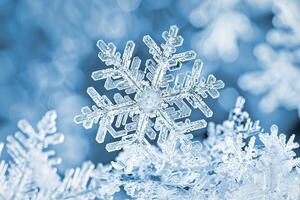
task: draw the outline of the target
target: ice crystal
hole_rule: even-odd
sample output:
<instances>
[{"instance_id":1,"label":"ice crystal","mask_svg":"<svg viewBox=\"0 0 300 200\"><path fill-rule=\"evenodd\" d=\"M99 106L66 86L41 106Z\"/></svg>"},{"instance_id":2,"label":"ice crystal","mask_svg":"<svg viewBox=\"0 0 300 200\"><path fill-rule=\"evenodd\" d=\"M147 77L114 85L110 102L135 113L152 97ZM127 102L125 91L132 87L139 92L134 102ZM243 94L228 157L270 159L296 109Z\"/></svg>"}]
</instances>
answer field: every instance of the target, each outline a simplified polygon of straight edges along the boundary
<instances>
[{"instance_id":1,"label":"ice crystal","mask_svg":"<svg viewBox=\"0 0 300 200\"><path fill-rule=\"evenodd\" d=\"M149 35L143 36L143 41L149 49L149 53L153 56L151 59L146 60L144 71L140 70L141 61L139 57L132 57L135 45L133 41L128 41L122 54L116 51L116 46L112 43L107 44L101 40L97 41L97 45L100 50L98 56L109 68L96 71L91 74L94 81L106 79L105 86L106 90L117 89L124 92L124 95L117 93L114 96L115 103L111 102L105 95L100 95L92 86L87 89L88 94L96 104L91 107L83 107L81 111L82 113L74 118L76 123L82 123L85 128L91 128L93 124L99 123L96 139L99 143L103 143L107 131L114 138L121 138L121 140L107 144L105 148L109 151L119 150L125 146L134 143L147 143L146 136L153 141L159 131L158 142L160 144L164 143L167 137L172 137L175 139L181 134L183 134L206 127L206 121L203 119L195 121L190 121L189 117L192 111L190 107L201 110L206 117L211 117L213 112L203 100L208 97L218 98L219 94L218 90L224 87L224 83L220 80L217 80L214 75L209 75L207 79L201 77L202 63L198 58L194 62L192 72L182 73L175 76L170 72L180 69L183 63L196 59L196 53L193 51L189 51L178 53L176 48L182 46L183 42L183 38L178 35L178 28L172 25L168 31L163 32L162 36L165 42L159 46L156 43ZM123 125L123 129L117 131Z\"/></svg>"},{"instance_id":2,"label":"ice crystal","mask_svg":"<svg viewBox=\"0 0 300 200\"><path fill-rule=\"evenodd\" d=\"M251 34L252 28L251 23L247 15L240 10L241 4L246 3L239 0L204 0L206 1L201 1L200 5L193 9L189 16L189 20L192 25L197 28L201 28L199 33L193 37L193 43L198 51L202 53L205 57L210 58L219 58L226 62L230 62L235 60L239 56L239 52L238 41L247 39Z\"/></svg>"},{"instance_id":3,"label":"ice crystal","mask_svg":"<svg viewBox=\"0 0 300 200\"><path fill-rule=\"evenodd\" d=\"M259 125L258 121L253 122L250 118L248 112L242 111L244 100L243 98L239 98L236 105L235 109L232 110L228 119L219 125L210 124L208 134L208 139L201 144L199 141L193 141L188 137L182 138L176 141L176 148L170 148L170 143L159 148L134 145L127 147L112 164L119 172L123 171L121 176L126 194L135 199L143 199L147 198L156 199L226 199L230 200L245 199L298 199L300 186L299 171L295 169L299 163L299 159L295 157L293 149L298 148L298 144L293 142L294 136L293 134L287 142L284 134L278 134L278 128L274 124L271 128L271 133L265 133Z\"/></svg>"},{"instance_id":4,"label":"ice crystal","mask_svg":"<svg viewBox=\"0 0 300 200\"><path fill-rule=\"evenodd\" d=\"M267 35L267 43L261 44L256 47L254 53L264 69L256 72L251 72L242 76L239 81L240 87L253 93L254 94L264 94L264 95L260 103L260 107L264 112L273 112L277 107L282 106L288 109L298 109L300 117L300 70L299 66L300 56L300 50L299 46L300 42L300 19L298 13L300 6L299 1L274 1L274 13L275 15L273 21L274 28L269 31Z\"/></svg>"},{"instance_id":5,"label":"ice crystal","mask_svg":"<svg viewBox=\"0 0 300 200\"><path fill-rule=\"evenodd\" d=\"M54 151L50 150L51 146L62 143L64 136L56 130L56 111L50 111L38 122L36 131L26 120L20 120L18 126L22 132L17 132L12 136L8 136L6 148L12 160L9 164L3 161L0 162L0 200L54 200L71 199L82 200L100 198L107 199L111 197L112 188L105 189L105 184L112 175L106 175L108 168L97 168L98 174L101 170L101 177L98 177L96 173L95 166L90 162L86 162L79 168L67 170L62 180L55 167L62 161L56 157ZM98 180L101 178L101 188L98 184ZM0 153L4 145L0 144ZM113 193L119 189L118 187Z\"/></svg>"},{"instance_id":6,"label":"ice crystal","mask_svg":"<svg viewBox=\"0 0 300 200\"><path fill-rule=\"evenodd\" d=\"M236 107L231 113L229 119L222 124L224 125L211 126L209 130L209 138L205 143L209 150L215 165L214 171L217 175L219 183L218 188L216 193L220 193L226 197L225 199L267 199L299 199L299 189L300 187L299 172L295 167L299 164L299 158L294 158L296 154L294 153L293 149L298 148L298 144L293 142L295 136L293 134L287 142L284 134L278 134L278 128L275 124L271 128L271 133L265 133L261 128L258 121L252 122L247 113L241 111L244 99L239 98L237 102ZM222 195L218 197L222 200ZM288 184L289 180L292 184Z\"/></svg>"},{"instance_id":7,"label":"ice crystal","mask_svg":"<svg viewBox=\"0 0 300 200\"><path fill-rule=\"evenodd\" d=\"M48 147L62 142L63 136L56 132L55 121L56 115L54 111L48 112L38 124L36 132L24 119L19 122L19 126L23 133L18 132L13 136L8 137L7 149L13 161L8 164L4 161L0 161L0 200L27 200L31 199L38 200L61 200L68 199L81 200L112 199L122 188L128 197L132 199L212 199L219 200L224 199L228 200L249 199L257 200L266 199L300 199L300 184L299 171L300 159L295 157L294 149L299 147L299 144L294 142L294 134L287 140L285 134L278 134L278 128L275 124L271 128L271 133L265 133L257 121L253 122L248 113L243 110L244 99L240 97L237 101L236 106L230 113L229 118L221 124L215 125L210 122L208 130L208 139L202 142L193 140L191 134L180 134L175 140L169 137L159 146L148 144L140 145L136 143L124 146L123 152L109 165L104 166L100 163L96 166L88 161L84 162L80 168L70 169L65 172L63 178L58 175L56 168L59 161ZM1 143L0 150L4 147Z\"/></svg>"}]
</instances>

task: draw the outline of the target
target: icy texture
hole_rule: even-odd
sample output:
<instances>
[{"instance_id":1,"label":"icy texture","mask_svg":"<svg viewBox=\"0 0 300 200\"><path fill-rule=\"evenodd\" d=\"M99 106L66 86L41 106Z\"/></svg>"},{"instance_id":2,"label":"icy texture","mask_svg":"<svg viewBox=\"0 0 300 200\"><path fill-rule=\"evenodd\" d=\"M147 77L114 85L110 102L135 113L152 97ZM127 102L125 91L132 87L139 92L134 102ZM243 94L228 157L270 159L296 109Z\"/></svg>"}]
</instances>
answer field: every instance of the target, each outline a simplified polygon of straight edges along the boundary
<instances>
[{"instance_id":1,"label":"icy texture","mask_svg":"<svg viewBox=\"0 0 300 200\"><path fill-rule=\"evenodd\" d=\"M122 54L116 51L116 46L112 43L107 44L101 40L97 41L97 45L100 50L98 56L109 68L93 72L92 77L95 81L106 79L105 86L106 90L117 89L122 92L114 94L114 103L108 99L106 95L100 95L92 86L87 89L88 94L96 104L91 107L83 107L81 111L82 113L74 118L75 123L82 123L85 128L92 128L93 124L99 124L96 140L100 143L104 141L107 131L111 134L113 138L121 138L121 140L107 144L105 148L109 151L121 150L124 146L135 143L144 144L148 143L146 136L153 141L159 132L158 141L159 144L163 144L167 138L173 138L174 141L183 134L206 127L206 122L204 119L193 121L187 118L191 115L192 108L201 110L206 117L211 117L213 112L203 100L208 97L218 98L219 94L218 90L224 87L224 83L220 80L217 80L214 75L209 75L207 79L201 77L202 63L198 58L194 62L192 72L180 73L175 76L170 72L180 69L184 62L195 60L197 54L193 51L177 53L177 47L183 46L183 38L179 35L177 26L171 26L168 31L163 32L162 36L165 42L159 46L156 43L149 35L143 36L143 41L149 49L149 53L153 56L151 59L146 60L144 72L140 70L141 61L139 57L133 57L133 53L135 45L133 41L128 41Z\"/></svg>"},{"instance_id":2,"label":"icy texture","mask_svg":"<svg viewBox=\"0 0 300 200\"><path fill-rule=\"evenodd\" d=\"M122 177L124 188L127 194L135 199L143 199L151 197L151 199L226 199L230 200L249 199L261 200L262 199L298 199L300 194L299 190L300 186L299 171L296 169L299 164L299 159L295 157L294 149L300 146L293 142L294 136L293 134L287 142L285 134L278 134L278 128L274 124L271 128L271 133L265 133L261 128L258 121L252 122L247 112L242 111L244 99L239 97L235 108L231 112L229 118L220 125L210 124L208 132L208 139L202 144L196 141L192 141L188 136L182 137L176 141L175 148L171 147L170 143L162 146L158 149L151 146L146 147L144 146L133 145L124 149L117 159L117 161L112 163L114 167L123 173Z\"/></svg>"},{"instance_id":3,"label":"icy texture","mask_svg":"<svg viewBox=\"0 0 300 200\"><path fill-rule=\"evenodd\" d=\"M262 94L264 95L260 103L260 108L266 112L272 112L278 107L282 106L288 109L298 109L300 117L300 68L299 64L300 60L300 20L299 13L300 5L299 1L274 1L274 15L273 22L274 28L269 31L266 38L267 42L256 46L254 53L263 68L264 69L256 72L251 72L242 76L239 81L239 84L242 89L247 90L255 94Z\"/></svg>"},{"instance_id":4,"label":"icy texture","mask_svg":"<svg viewBox=\"0 0 300 200\"><path fill-rule=\"evenodd\" d=\"M113 188L108 188L107 180L109 177L110 183L114 183L111 179L112 175L107 175L109 168L101 168L101 163L97 169L98 174L101 170L101 177L92 174L95 167L91 162L86 162L79 168L67 170L62 181L55 167L62 161L55 157L55 152L48 148L52 146L63 142L64 136L56 131L56 111L48 111L37 125L37 131L25 120L20 120L18 124L21 132L17 132L12 136L8 136L6 148L12 160L9 164L3 161L0 162L0 200L58 200L69 199L80 200L93 199L96 197L106 199L111 198L111 192ZM101 183L102 187L97 184L97 179L101 179ZM3 146L3 144L0 144L0 153ZM119 190L118 186L114 192Z\"/></svg>"},{"instance_id":5,"label":"icy texture","mask_svg":"<svg viewBox=\"0 0 300 200\"><path fill-rule=\"evenodd\" d=\"M192 43L197 51L203 53L204 56L210 59L217 59L219 58L226 62L231 62L235 60L239 55L239 47L238 42L241 40L245 40L251 36L252 28L250 20L247 15L243 12L241 8L244 2L239 0L204 0L206 1L201 1L200 5L193 10L192 11L189 16L189 20L192 25L197 28L201 28L198 34L193 37L193 42Z\"/></svg>"},{"instance_id":6,"label":"icy texture","mask_svg":"<svg viewBox=\"0 0 300 200\"><path fill-rule=\"evenodd\" d=\"M237 102L236 108L232 110L228 120L221 125L213 126L209 127L209 137L206 143L213 162L215 164L213 168L217 175L217 180L221 182L218 186L216 194L220 194L225 195L226 199L253 199L257 200L264 199L297 199L300 197L299 189L300 187L299 172L296 168L299 164L299 158L294 158L296 154L294 153L293 149L298 148L298 144L293 142L295 135L292 135L287 142L284 134L278 134L278 129L276 125L271 126L271 133L265 133L260 127L258 121L252 122L247 113L241 110L245 99L240 97ZM219 195L219 200L223 197ZM258 137L251 136L256 134ZM223 194L221 191L225 191Z\"/></svg>"},{"instance_id":7,"label":"icy texture","mask_svg":"<svg viewBox=\"0 0 300 200\"><path fill-rule=\"evenodd\" d=\"M59 177L56 173L55 165L56 165L61 161L54 157L54 151L48 150L48 146L57 144L63 142L63 135L56 132L56 128L55 124L56 114L54 111L50 111L40 121L37 126L37 131L25 120L19 120L18 126L22 132L17 132L12 136L7 136L7 150L13 161L9 166L5 164L0 167L0 173L2 176L0 194L4 199L29 199L31 196L30 190L42 188L46 191L51 188L57 186L59 183ZM2 175L9 174L6 178Z\"/></svg>"},{"instance_id":8,"label":"icy texture","mask_svg":"<svg viewBox=\"0 0 300 200\"><path fill-rule=\"evenodd\" d=\"M300 199L300 178L299 173L300 159L295 157L294 149L300 146L294 142L295 134L288 139L284 134L279 134L277 125L273 125L269 133L265 133L259 125L258 121L252 121L248 113L242 110L245 100L240 97L237 101L235 108L231 111L228 119L221 124L216 125L210 122L208 129L208 138L203 142L193 141L191 134L180 134L175 141L170 137L158 147L147 143L143 145L136 143L125 146L123 152L109 165L105 166L100 163L95 167L91 162L87 161L79 168L67 170L62 178L57 174L56 169L58 162L53 153L48 147L62 142L63 136L56 132L55 121L56 115L54 111L48 112L38 124L37 132L24 120L19 121L19 126L23 133L17 133L13 136L8 137L7 149L13 161L8 164L4 161L0 161L0 200L62 200L66 199L83 200L112 199L123 189L129 199L172 199L233 200L248 199L257 200L268 199L289 200Z\"/></svg>"}]
</instances>

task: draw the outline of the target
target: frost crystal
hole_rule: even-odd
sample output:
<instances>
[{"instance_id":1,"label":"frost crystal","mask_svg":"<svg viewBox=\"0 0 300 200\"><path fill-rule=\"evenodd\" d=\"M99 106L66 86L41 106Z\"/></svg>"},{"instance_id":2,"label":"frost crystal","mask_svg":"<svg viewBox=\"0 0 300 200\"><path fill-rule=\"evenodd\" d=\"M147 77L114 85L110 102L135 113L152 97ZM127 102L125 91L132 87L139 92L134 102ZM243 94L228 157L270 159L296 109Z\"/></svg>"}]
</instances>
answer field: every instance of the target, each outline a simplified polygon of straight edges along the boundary
<instances>
[{"instance_id":1,"label":"frost crystal","mask_svg":"<svg viewBox=\"0 0 300 200\"><path fill-rule=\"evenodd\" d=\"M298 109L300 117L300 70L299 66L300 58L300 50L299 46L300 36L300 18L297 11L300 9L300 5L298 1L274 1L274 11L275 16L273 22L275 28L269 31L267 35L267 42L270 44L261 44L256 47L254 53L263 67L263 71L251 72L242 76L239 81L239 84L242 89L247 90L255 94L265 94L260 103L261 109L266 112L273 112L277 107L282 106L288 109Z\"/></svg>"},{"instance_id":2,"label":"frost crystal","mask_svg":"<svg viewBox=\"0 0 300 200\"><path fill-rule=\"evenodd\" d=\"M97 45L100 50L98 57L110 68L96 71L92 73L92 77L95 81L103 79L106 79L105 86L106 90L117 89L125 93L123 95L117 92L114 96L114 103L109 100L106 95L100 95L92 86L87 89L88 94L96 104L91 107L83 107L81 111L82 113L74 118L75 123L82 123L85 128L91 128L94 123L99 123L96 139L100 144L104 141L107 131L115 138L121 138L121 140L107 144L105 148L109 151L119 150L125 146L135 143L148 143L144 136L154 140L159 132L158 141L159 144L163 144L169 136L175 140L179 135L206 127L207 122L203 119L195 121L190 121L189 117L192 111L190 107L201 110L206 117L211 117L213 113L204 101L209 95L213 98L218 98L219 94L218 90L224 87L224 83L220 80L217 80L214 75L209 75L207 79L201 77L202 63L198 58L194 62L192 71L185 74L181 73L175 76L170 72L180 69L183 63L196 59L196 53L193 51L189 51L178 53L176 48L182 46L183 42L183 38L178 35L178 28L172 25L168 31L163 32L162 36L165 42L159 46L156 43L149 35L143 36L143 41L149 49L149 53L153 56L151 59L146 60L144 72L140 70L141 61L139 57L132 57L135 45L133 41L128 41L122 54L116 51L116 46L111 43L106 44L102 39L97 42Z\"/></svg>"},{"instance_id":3,"label":"frost crystal","mask_svg":"<svg viewBox=\"0 0 300 200\"><path fill-rule=\"evenodd\" d=\"M62 142L62 134L56 133L55 122L56 113L52 111L48 112L38 124L38 131L34 130L24 119L19 122L19 126L23 133L17 133L13 136L8 137L7 149L13 161L8 164L4 161L0 161L0 200L62 200L67 199L82 200L113 199L116 193L121 192L121 187L129 199L184 199L228 200L251 199L255 200L268 199L278 199L287 200L300 198L300 182L299 173L300 159L295 157L294 149L299 147L299 144L294 142L294 134L287 140L286 135L278 133L278 127L274 125L271 128L271 133L265 133L259 125L258 121L254 122L250 119L249 114L243 110L244 99L240 97L237 101L236 106L231 112L228 119L219 125L209 124L208 133L208 139L203 142L193 141L191 134L180 134L175 141L169 137L160 147L148 144L140 145L136 143L126 145L116 160L105 166L100 163L95 167L91 162L87 161L79 168L67 170L62 179L56 171L58 161L48 146ZM0 150L4 147L1 143Z\"/></svg>"},{"instance_id":4,"label":"frost crystal","mask_svg":"<svg viewBox=\"0 0 300 200\"><path fill-rule=\"evenodd\" d=\"M219 200L224 199L228 200L249 199L259 200L264 199L299 199L300 183L299 172L296 168L299 164L299 159L295 157L293 149L298 148L298 144L293 142L294 135L286 142L286 136L282 134L278 134L278 128L274 124L271 128L271 133L265 133L259 125L258 121L253 122L250 118L248 113L242 110L244 102L244 99L240 97L237 101L236 107L231 112L228 119L219 125L210 124L208 131L208 139L202 143L198 141L192 141L190 136L186 135L176 141L175 148L170 148L169 144L162 145L158 148L151 146L148 147L136 145L127 146L112 165L120 175L124 189L128 195L134 199L212 199Z\"/></svg>"},{"instance_id":5,"label":"frost crystal","mask_svg":"<svg viewBox=\"0 0 300 200\"><path fill-rule=\"evenodd\" d=\"M63 181L57 172L56 166L61 162L60 159L55 157L55 152L48 147L61 143L64 138L63 134L57 133L56 126L56 111L48 111L37 125L37 131L25 120L20 120L18 126L22 132L17 132L12 136L8 136L6 148L12 160L9 164L3 161L0 162L0 200L56 200L71 199L82 200L98 198L108 199L111 195L111 191L119 191L118 187L114 190L113 188L105 189L105 181L107 182L105 175L107 169L97 169L98 174L101 170L101 184L103 187L99 186L97 182L99 178L92 174L95 167L91 162L85 162L81 168L71 169L66 172ZM4 144L0 143L0 154ZM112 174L106 177L109 178L114 176Z\"/></svg>"},{"instance_id":6,"label":"frost crystal","mask_svg":"<svg viewBox=\"0 0 300 200\"><path fill-rule=\"evenodd\" d=\"M0 172L1 187L0 192L0 198L2 194L4 199L28 199L32 197L29 191L35 189L42 188L46 191L52 187L56 187L59 183L59 177L54 166L60 163L60 159L53 158L55 152L47 149L49 145L54 145L63 142L63 135L56 132L55 122L56 116L56 112L52 111L46 114L37 125L37 131L25 120L19 121L18 126L22 132L16 132L14 136L8 136L7 139L8 143L7 146L7 150L13 161L9 166L7 164L1 163ZM8 174L7 178L2 176Z\"/></svg>"}]
</instances>

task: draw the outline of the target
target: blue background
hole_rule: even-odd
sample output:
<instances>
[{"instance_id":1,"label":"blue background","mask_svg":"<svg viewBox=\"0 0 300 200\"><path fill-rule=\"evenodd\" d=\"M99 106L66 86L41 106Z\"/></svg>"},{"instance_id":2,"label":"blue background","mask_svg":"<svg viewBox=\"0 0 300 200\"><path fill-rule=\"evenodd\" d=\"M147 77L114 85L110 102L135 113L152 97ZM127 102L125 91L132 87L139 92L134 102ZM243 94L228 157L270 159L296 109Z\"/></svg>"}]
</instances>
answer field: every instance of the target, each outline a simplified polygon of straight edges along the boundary
<instances>
[{"instance_id":1,"label":"blue background","mask_svg":"<svg viewBox=\"0 0 300 200\"><path fill-rule=\"evenodd\" d=\"M29 1L13 0L0 0L0 125L0 141L5 141L6 136L17 131L17 121L22 118L26 118L34 125L45 112L50 109L56 109L58 114L58 126L60 131L66 134L65 143L57 147L59 156L64 159L62 169L78 165L84 160L90 159L95 162L108 163L117 153L107 153L104 148L106 144L97 144L94 140L97 127L87 130L73 123L73 117L80 112L80 107L93 104L86 93L87 86L95 86L101 94L112 95L102 87L103 82L93 82L90 76L93 71L106 67L97 57L98 50L96 46L96 41L101 38L107 42L114 42L121 52L127 40L133 40L136 44L135 54L143 58L149 57L147 48L142 42L142 35L149 34L158 41L162 42L161 33L169 29L170 25L176 24L180 29L180 34L185 38L184 49L192 49L199 42L195 36L204 38L208 36L203 33L209 32L208 25L200 23L197 18L192 18L191 13L204 1L166 0L162 1L140 0L129 1L95 0L33 0ZM206 120L220 123L227 118L229 109L234 106L236 97L242 94L246 99L246 109L254 120L259 119L263 128L267 131L272 123L278 124L280 132L288 134L300 134L300 124L297 110L288 110L281 107L271 113L264 113L257 107L262 95L255 96L240 89L237 83L239 77L244 73L261 69L253 53L253 48L258 44L265 41L265 36L268 30L273 27L272 22L273 13L270 5L261 3L251 3L244 1L236 5L235 10L248 18L252 29L251 34L243 39L236 41L240 52L234 61L221 58L217 56L208 59L201 48L196 49L199 57L204 61L204 74L214 73L217 78L223 80L227 86L222 90L220 100L208 102L214 112L214 116ZM208 16L215 11L207 9L204 14ZM190 70L192 66L187 66L186 70ZM300 140L298 135L295 140ZM214 14L210 20L214 20Z\"/></svg>"}]
</instances>

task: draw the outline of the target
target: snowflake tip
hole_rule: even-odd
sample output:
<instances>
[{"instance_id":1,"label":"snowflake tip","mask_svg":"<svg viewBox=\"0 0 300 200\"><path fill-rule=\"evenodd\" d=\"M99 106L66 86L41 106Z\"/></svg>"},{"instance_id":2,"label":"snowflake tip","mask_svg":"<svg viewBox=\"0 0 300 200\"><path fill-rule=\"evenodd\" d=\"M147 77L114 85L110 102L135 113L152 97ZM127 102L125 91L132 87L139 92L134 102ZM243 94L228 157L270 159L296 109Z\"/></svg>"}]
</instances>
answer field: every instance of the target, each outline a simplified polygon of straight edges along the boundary
<instances>
[{"instance_id":1,"label":"snowflake tip","mask_svg":"<svg viewBox=\"0 0 300 200\"><path fill-rule=\"evenodd\" d=\"M239 96L236 101L235 109L236 108L241 110L242 109L243 109L245 103L245 99L243 97Z\"/></svg>"},{"instance_id":2,"label":"snowflake tip","mask_svg":"<svg viewBox=\"0 0 300 200\"><path fill-rule=\"evenodd\" d=\"M98 40L97 42L97 46L100 50L102 56L100 56L101 61L102 60L101 58L105 59L105 56L112 55L114 54L116 50L116 46L112 43L110 43L106 44L103 40Z\"/></svg>"},{"instance_id":3,"label":"snowflake tip","mask_svg":"<svg viewBox=\"0 0 300 200\"><path fill-rule=\"evenodd\" d=\"M55 110L49 110L38 123L37 126L38 130L44 134L44 133L49 134L57 132L56 125L57 114Z\"/></svg>"},{"instance_id":4,"label":"snowflake tip","mask_svg":"<svg viewBox=\"0 0 300 200\"><path fill-rule=\"evenodd\" d=\"M274 124L273 124L270 129L271 131L272 136L273 135L277 135L278 133L278 126Z\"/></svg>"},{"instance_id":5,"label":"snowflake tip","mask_svg":"<svg viewBox=\"0 0 300 200\"><path fill-rule=\"evenodd\" d=\"M196 59L193 65L192 72L192 73L194 76L194 80L198 80L200 77L202 71L203 65L203 61L200 59Z\"/></svg>"},{"instance_id":6,"label":"snowflake tip","mask_svg":"<svg viewBox=\"0 0 300 200\"><path fill-rule=\"evenodd\" d=\"M97 43L97 47L99 48L100 52L98 54L99 59L104 62L108 65L118 65L116 64L120 62L120 53L116 52L116 47L113 43L109 43L107 44L102 40L98 40Z\"/></svg>"},{"instance_id":7,"label":"snowflake tip","mask_svg":"<svg viewBox=\"0 0 300 200\"><path fill-rule=\"evenodd\" d=\"M37 137L37 134L33 128L27 120L23 119L18 121L18 126L21 131L25 133L30 137L33 137L31 138Z\"/></svg>"},{"instance_id":8,"label":"snowflake tip","mask_svg":"<svg viewBox=\"0 0 300 200\"><path fill-rule=\"evenodd\" d=\"M100 94L93 88L95 87L88 87L87 89L87 93L95 103L98 107L103 108L105 106L107 106Z\"/></svg>"},{"instance_id":9,"label":"snowflake tip","mask_svg":"<svg viewBox=\"0 0 300 200\"><path fill-rule=\"evenodd\" d=\"M165 40L166 42L171 44L175 47L180 46L182 45L184 40L182 36L177 36L179 28L178 30L178 27L176 25L172 25L172 27L171 25L169 31L164 31L162 35L162 36Z\"/></svg>"}]
</instances>

